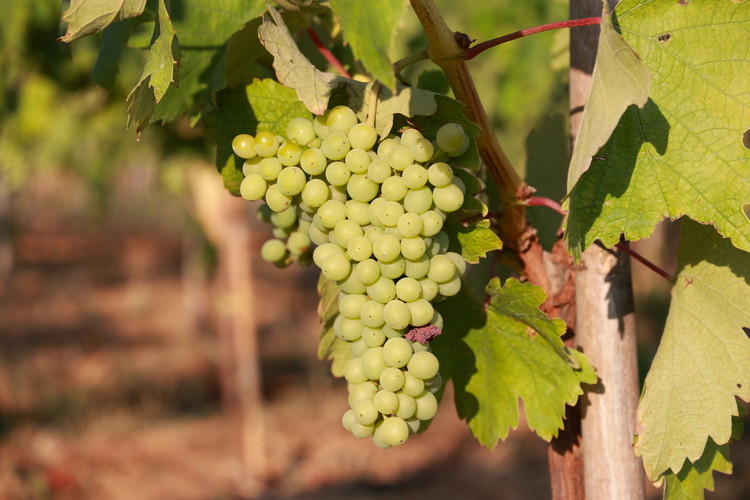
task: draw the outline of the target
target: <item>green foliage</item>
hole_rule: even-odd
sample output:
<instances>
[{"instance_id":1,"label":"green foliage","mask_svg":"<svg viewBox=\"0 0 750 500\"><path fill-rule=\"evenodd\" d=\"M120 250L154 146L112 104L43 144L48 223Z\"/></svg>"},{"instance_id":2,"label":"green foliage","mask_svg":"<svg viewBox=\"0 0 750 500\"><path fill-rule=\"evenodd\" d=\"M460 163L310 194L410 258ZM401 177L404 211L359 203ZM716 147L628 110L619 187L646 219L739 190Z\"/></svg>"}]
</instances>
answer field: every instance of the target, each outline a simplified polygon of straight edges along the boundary
<instances>
[{"instance_id":1,"label":"green foliage","mask_svg":"<svg viewBox=\"0 0 750 500\"><path fill-rule=\"evenodd\" d=\"M648 476L654 481L667 470L680 471L685 460L698 461L709 437L718 445L726 445L732 434L732 417L738 414L735 397L750 401L750 340L743 329L750 325L750 258L716 233L713 228L684 221L678 259L679 269L674 280L669 318L654 361L646 378L638 411L636 453L641 456Z\"/></svg>"},{"instance_id":2,"label":"green foliage","mask_svg":"<svg viewBox=\"0 0 750 500\"><path fill-rule=\"evenodd\" d=\"M334 332L333 323L338 313L338 302L339 288L335 282L329 280L321 273L318 282L318 292L319 296L318 315L323 328L320 337L318 347L318 359L331 361L331 373L337 377L342 377L347 363L352 357L351 347L348 343L340 339Z\"/></svg>"},{"instance_id":3,"label":"green foliage","mask_svg":"<svg viewBox=\"0 0 750 500\"><path fill-rule=\"evenodd\" d=\"M732 465L729 459L727 445L719 446L710 438L703 453L699 460L692 464L686 460L682 469L676 474L670 472L665 475L665 485L664 498L668 500L693 500L704 497L704 490L713 491L714 487L713 471L732 474Z\"/></svg>"},{"instance_id":4,"label":"green foliage","mask_svg":"<svg viewBox=\"0 0 750 500\"><path fill-rule=\"evenodd\" d=\"M95 33L103 29L115 21L137 17L144 11L146 0L105 0L94 2L83 0L73 0L61 19L68 24L67 31L61 40L67 42Z\"/></svg>"},{"instance_id":5,"label":"green foliage","mask_svg":"<svg viewBox=\"0 0 750 500\"><path fill-rule=\"evenodd\" d=\"M378 2L376 7L368 2L353 2L345 0L331 0L331 7L338 17L340 21L347 41L350 45L354 54L368 70L374 79L380 81L390 89L395 89L396 83L389 56L396 29L402 17L406 0L383 0Z\"/></svg>"},{"instance_id":6,"label":"green foliage","mask_svg":"<svg viewBox=\"0 0 750 500\"><path fill-rule=\"evenodd\" d=\"M467 262L472 263L478 263L480 259L486 257L487 252L502 249L502 242L498 236L490 229L490 222L487 220L483 220L467 225L453 224L445 229L452 241L456 241L457 246L449 249L462 255Z\"/></svg>"},{"instance_id":7,"label":"green foliage","mask_svg":"<svg viewBox=\"0 0 750 500\"><path fill-rule=\"evenodd\" d=\"M443 374L453 380L455 391L455 401L459 415L466 420L472 432L483 445L494 448L498 440L507 437L509 430L518 424L518 401L523 400L527 423L542 439L551 440L563 425L565 405L574 405L582 391L581 384L596 382L595 372L583 357L568 351L560 339L567 329L563 321L550 319L538 309L546 296L540 288L509 278L502 287L496 277L486 288L491 300L487 308L461 295L437 305L445 320L445 333L432 342L434 352L440 358Z\"/></svg>"},{"instance_id":8,"label":"green foliage","mask_svg":"<svg viewBox=\"0 0 750 500\"><path fill-rule=\"evenodd\" d=\"M570 249L577 254L598 238L607 246L615 245L623 232L627 239L634 240L650 235L655 225L666 217L674 219L686 215L699 222L712 224L738 248L750 252L750 220L741 207L750 200L750 179L746 168L750 158L750 149L743 145L742 137L750 122L750 100L746 85L750 78L750 45L737 42L747 38L747 25L750 20L750 4L727 1L717 2L645 2L641 0L626 0L619 4L615 14L615 24L652 73L650 99L643 109L629 108L608 142L597 155L570 194L567 238Z\"/></svg>"}]
</instances>

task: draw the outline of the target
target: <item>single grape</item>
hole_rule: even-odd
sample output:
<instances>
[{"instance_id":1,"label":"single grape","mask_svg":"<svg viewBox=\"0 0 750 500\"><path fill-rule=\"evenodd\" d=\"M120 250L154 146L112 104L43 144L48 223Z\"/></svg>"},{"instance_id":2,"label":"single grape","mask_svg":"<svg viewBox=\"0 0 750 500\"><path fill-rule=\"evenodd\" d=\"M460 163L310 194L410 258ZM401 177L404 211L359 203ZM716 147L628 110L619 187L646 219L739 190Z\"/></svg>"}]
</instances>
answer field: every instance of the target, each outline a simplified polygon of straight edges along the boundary
<instances>
[{"instance_id":1,"label":"single grape","mask_svg":"<svg viewBox=\"0 0 750 500\"><path fill-rule=\"evenodd\" d=\"M317 226L311 225L308 229L308 234L312 242L313 243L318 246L329 242L330 241L328 237L328 232L320 230Z\"/></svg>"},{"instance_id":2,"label":"single grape","mask_svg":"<svg viewBox=\"0 0 750 500\"><path fill-rule=\"evenodd\" d=\"M423 278L428 274L430 267L430 259L427 255L423 255L416 259L406 259L406 264L405 275L412 278L417 279Z\"/></svg>"},{"instance_id":3,"label":"single grape","mask_svg":"<svg viewBox=\"0 0 750 500\"><path fill-rule=\"evenodd\" d=\"M351 432L352 430L352 425L355 421L354 410L350 408L350 409L345 412L342 417L342 425L346 431Z\"/></svg>"},{"instance_id":4,"label":"single grape","mask_svg":"<svg viewBox=\"0 0 750 500\"><path fill-rule=\"evenodd\" d=\"M360 319L360 312L363 306L368 300L367 296L363 294L340 294L339 299L339 311L343 317L351 319Z\"/></svg>"},{"instance_id":5,"label":"single grape","mask_svg":"<svg viewBox=\"0 0 750 500\"><path fill-rule=\"evenodd\" d=\"M392 137L389 137L380 142L377 149L377 154L380 159L387 161L389 154L393 148L399 145L399 141Z\"/></svg>"},{"instance_id":6,"label":"single grape","mask_svg":"<svg viewBox=\"0 0 750 500\"><path fill-rule=\"evenodd\" d=\"M318 175L324 172L327 166L328 161L324 153L319 148L310 148L303 152L300 158L300 166L308 175Z\"/></svg>"},{"instance_id":7,"label":"single grape","mask_svg":"<svg viewBox=\"0 0 750 500\"><path fill-rule=\"evenodd\" d=\"M418 280L422 291L422 297L426 300L430 301L434 300L437 296L439 292L439 285L435 282L426 277Z\"/></svg>"},{"instance_id":8,"label":"single grape","mask_svg":"<svg viewBox=\"0 0 750 500\"><path fill-rule=\"evenodd\" d=\"M351 425L351 431L354 436L361 439L369 437L373 434L374 430L374 425L366 425L360 424L355 420Z\"/></svg>"},{"instance_id":9,"label":"single grape","mask_svg":"<svg viewBox=\"0 0 750 500\"><path fill-rule=\"evenodd\" d=\"M290 166L291 167L286 167L278 174L277 183L281 192L286 195L292 197L302 192L307 183L307 179L302 169L298 167Z\"/></svg>"},{"instance_id":10,"label":"single grape","mask_svg":"<svg viewBox=\"0 0 750 500\"><path fill-rule=\"evenodd\" d=\"M329 256L333 254L337 254L343 256L344 254L343 250L338 246L334 244L330 243L325 243L317 247L313 252L313 259L315 263L318 267L322 267L323 261Z\"/></svg>"},{"instance_id":11,"label":"single grape","mask_svg":"<svg viewBox=\"0 0 750 500\"><path fill-rule=\"evenodd\" d=\"M316 135L313 123L308 119L300 117L292 119L287 125L286 130L286 135L289 139L298 142L296 143L303 146L308 144Z\"/></svg>"},{"instance_id":12,"label":"single grape","mask_svg":"<svg viewBox=\"0 0 750 500\"><path fill-rule=\"evenodd\" d=\"M278 228L290 229L298 223L298 219L296 211L293 206L289 209L279 213L272 213L270 216L270 220L273 225Z\"/></svg>"},{"instance_id":13,"label":"single grape","mask_svg":"<svg viewBox=\"0 0 750 500\"><path fill-rule=\"evenodd\" d=\"M431 237L439 233L442 229L444 221L440 214L433 210L429 210L419 215L423 223L423 228L421 231L421 235Z\"/></svg>"},{"instance_id":14,"label":"single grape","mask_svg":"<svg viewBox=\"0 0 750 500\"><path fill-rule=\"evenodd\" d=\"M359 319L349 319L339 315L334 322L334 331L338 337L345 341L352 342L356 341L362 337L364 326L363 322Z\"/></svg>"},{"instance_id":15,"label":"single grape","mask_svg":"<svg viewBox=\"0 0 750 500\"><path fill-rule=\"evenodd\" d=\"M424 299L418 299L414 301L406 303L411 315L411 325L418 327L428 325L434 316L434 309L430 302Z\"/></svg>"},{"instance_id":16,"label":"single grape","mask_svg":"<svg viewBox=\"0 0 750 500\"><path fill-rule=\"evenodd\" d=\"M384 439L381 429L383 421L377 421L372 436L372 440L375 445L379 448L383 449L387 449L391 447Z\"/></svg>"},{"instance_id":17,"label":"single grape","mask_svg":"<svg viewBox=\"0 0 750 500\"><path fill-rule=\"evenodd\" d=\"M319 208L321 206L330 199L330 191L327 184L322 179L311 179L306 184L302 191L301 196L303 202L313 209Z\"/></svg>"},{"instance_id":18,"label":"single grape","mask_svg":"<svg viewBox=\"0 0 750 500\"><path fill-rule=\"evenodd\" d=\"M322 205L318 210L317 214L320 218L320 221L326 229L333 229L337 222L346 218L346 209L345 204L337 200L329 200Z\"/></svg>"},{"instance_id":19,"label":"single grape","mask_svg":"<svg viewBox=\"0 0 750 500\"><path fill-rule=\"evenodd\" d=\"M398 409L399 400L397 395L393 392L381 388L374 396L373 401L378 411L384 415L391 415L396 413Z\"/></svg>"},{"instance_id":20,"label":"single grape","mask_svg":"<svg viewBox=\"0 0 750 500\"><path fill-rule=\"evenodd\" d=\"M431 208L433 201L433 197L432 190L425 186L417 189L409 189L404 199L404 207L406 211L421 214L427 211Z\"/></svg>"},{"instance_id":21,"label":"single grape","mask_svg":"<svg viewBox=\"0 0 750 500\"><path fill-rule=\"evenodd\" d=\"M347 247L347 251L351 259L359 262L368 259L372 254L372 244L368 239L363 236L356 236L349 240Z\"/></svg>"},{"instance_id":22,"label":"single grape","mask_svg":"<svg viewBox=\"0 0 750 500\"><path fill-rule=\"evenodd\" d=\"M391 262L385 262L379 261L378 264L380 268L380 272L382 276L395 280L401 277L405 270L405 260L403 257L399 257Z\"/></svg>"},{"instance_id":23,"label":"single grape","mask_svg":"<svg viewBox=\"0 0 750 500\"><path fill-rule=\"evenodd\" d=\"M275 212L282 212L291 206L292 198L282 193L277 183L269 186L266 192L265 200L269 208Z\"/></svg>"},{"instance_id":24,"label":"single grape","mask_svg":"<svg viewBox=\"0 0 750 500\"><path fill-rule=\"evenodd\" d=\"M352 199L362 202L368 202L374 199L379 194L379 185L367 177L369 176L362 174L352 174L347 184L346 189L347 192Z\"/></svg>"},{"instance_id":25,"label":"single grape","mask_svg":"<svg viewBox=\"0 0 750 500\"><path fill-rule=\"evenodd\" d=\"M362 333L362 336L365 342L368 347L379 347L383 345L386 340L386 336L384 334L381 327L375 328L365 327Z\"/></svg>"},{"instance_id":26,"label":"single grape","mask_svg":"<svg viewBox=\"0 0 750 500\"><path fill-rule=\"evenodd\" d=\"M379 159L376 159L368 164L367 173L367 177L372 181L378 184L381 184L391 177L392 173L392 169L390 165L386 162Z\"/></svg>"},{"instance_id":27,"label":"single grape","mask_svg":"<svg viewBox=\"0 0 750 500\"><path fill-rule=\"evenodd\" d=\"M402 235L406 238L419 236L422 232L424 227L424 221L421 215L409 212L408 212L401 215L397 223L397 228Z\"/></svg>"},{"instance_id":28,"label":"single grape","mask_svg":"<svg viewBox=\"0 0 750 500\"><path fill-rule=\"evenodd\" d=\"M423 187L427 183L428 175L427 169L417 164L413 164L406 167L402 173L402 177L405 185L410 189L417 189Z\"/></svg>"},{"instance_id":29,"label":"single grape","mask_svg":"<svg viewBox=\"0 0 750 500\"><path fill-rule=\"evenodd\" d=\"M283 261L287 255L287 250L286 245L283 241L276 239L270 239L265 242L261 248L261 257L268 262L275 263Z\"/></svg>"},{"instance_id":30,"label":"single grape","mask_svg":"<svg viewBox=\"0 0 750 500\"><path fill-rule=\"evenodd\" d=\"M353 221L344 218L337 222L332 232L338 241L338 244L344 248L348 247L349 243L353 238L362 237L363 231L360 225Z\"/></svg>"},{"instance_id":31,"label":"single grape","mask_svg":"<svg viewBox=\"0 0 750 500\"><path fill-rule=\"evenodd\" d=\"M329 135L330 131L326 125L328 116L328 112L323 113L325 114L319 116L315 116L313 120L313 124L316 135L321 139L325 139Z\"/></svg>"},{"instance_id":32,"label":"single grape","mask_svg":"<svg viewBox=\"0 0 750 500\"><path fill-rule=\"evenodd\" d=\"M363 338L362 338L350 344L351 352L353 356L361 358L364 354L369 348L369 347L365 342ZM363 332L364 334L364 329Z\"/></svg>"},{"instance_id":33,"label":"single grape","mask_svg":"<svg viewBox=\"0 0 750 500\"><path fill-rule=\"evenodd\" d=\"M420 131L414 128L408 128L401 133L400 140L400 145L410 148L420 139L424 139L424 137Z\"/></svg>"},{"instance_id":34,"label":"single grape","mask_svg":"<svg viewBox=\"0 0 750 500\"><path fill-rule=\"evenodd\" d=\"M454 278L444 283L438 283L438 289L441 296L447 297L454 296L460 291L461 287L461 280L459 275L456 275Z\"/></svg>"},{"instance_id":35,"label":"single grape","mask_svg":"<svg viewBox=\"0 0 750 500\"><path fill-rule=\"evenodd\" d=\"M385 227L393 227L397 226L399 220L402 215L404 215L404 208L400 203L393 201L385 201L382 206L379 213L379 218Z\"/></svg>"},{"instance_id":36,"label":"single grape","mask_svg":"<svg viewBox=\"0 0 750 500\"><path fill-rule=\"evenodd\" d=\"M388 338L392 338L403 337L406 333L406 329L394 329L386 324L382 328L384 335Z\"/></svg>"},{"instance_id":37,"label":"single grape","mask_svg":"<svg viewBox=\"0 0 750 500\"><path fill-rule=\"evenodd\" d=\"M340 161L335 161L330 163L326 169L325 174L326 179L331 185L338 186L343 186L347 184L351 175L351 171L346 165L346 164Z\"/></svg>"},{"instance_id":38,"label":"single grape","mask_svg":"<svg viewBox=\"0 0 750 500\"><path fill-rule=\"evenodd\" d=\"M441 187L450 184L454 176L452 168L446 163L442 162L438 162L431 165L428 169L428 180L434 187Z\"/></svg>"},{"instance_id":39,"label":"single grape","mask_svg":"<svg viewBox=\"0 0 750 500\"><path fill-rule=\"evenodd\" d=\"M369 287L371 285L375 284L380 277L380 270L377 262L371 258L358 263L354 275L364 284Z\"/></svg>"},{"instance_id":40,"label":"single grape","mask_svg":"<svg viewBox=\"0 0 750 500\"><path fill-rule=\"evenodd\" d=\"M374 300L383 304L387 303L395 298L396 294L395 284L392 279L381 276L371 285L367 286L367 294ZM369 262L369 260L361 263Z\"/></svg>"},{"instance_id":41,"label":"single grape","mask_svg":"<svg viewBox=\"0 0 750 500\"><path fill-rule=\"evenodd\" d=\"M460 188L455 184L450 184L440 187L435 187L433 191L433 200L437 208L448 213L456 211L463 205L464 199L464 195Z\"/></svg>"},{"instance_id":42,"label":"single grape","mask_svg":"<svg viewBox=\"0 0 750 500\"><path fill-rule=\"evenodd\" d=\"M240 194L245 200L254 201L261 199L265 194L268 186L265 180L259 174L251 174L245 177L240 185Z\"/></svg>"},{"instance_id":43,"label":"single grape","mask_svg":"<svg viewBox=\"0 0 750 500\"><path fill-rule=\"evenodd\" d=\"M385 231L383 227L371 226L365 230L364 236L373 244L379 237L384 235Z\"/></svg>"},{"instance_id":44,"label":"single grape","mask_svg":"<svg viewBox=\"0 0 750 500\"><path fill-rule=\"evenodd\" d=\"M391 201L400 201L404 199L408 191L408 189L405 184L403 178L399 176L390 176L383 181L381 189L384 199Z\"/></svg>"},{"instance_id":45,"label":"single grape","mask_svg":"<svg viewBox=\"0 0 750 500\"><path fill-rule=\"evenodd\" d=\"M276 156L280 143L276 135L269 131L261 131L255 137L255 150L258 155L268 158Z\"/></svg>"},{"instance_id":46,"label":"single grape","mask_svg":"<svg viewBox=\"0 0 750 500\"><path fill-rule=\"evenodd\" d=\"M420 236L414 237L404 237L401 241L401 254L407 259L414 262L424 256L427 248L424 240Z\"/></svg>"},{"instance_id":47,"label":"single grape","mask_svg":"<svg viewBox=\"0 0 750 500\"><path fill-rule=\"evenodd\" d=\"M244 176L248 176L252 174L260 174L259 165L263 158L258 156L246 160L243 164L242 171Z\"/></svg>"},{"instance_id":48,"label":"single grape","mask_svg":"<svg viewBox=\"0 0 750 500\"><path fill-rule=\"evenodd\" d=\"M370 222L368 209L370 204L349 199L345 202L347 218L357 223L361 226L367 226Z\"/></svg>"},{"instance_id":49,"label":"single grape","mask_svg":"<svg viewBox=\"0 0 750 500\"><path fill-rule=\"evenodd\" d=\"M436 398L432 392L425 390L422 394L416 397L415 400L417 407L415 415L419 420L430 420L437 414L438 403Z\"/></svg>"},{"instance_id":50,"label":"single grape","mask_svg":"<svg viewBox=\"0 0 750 500\"><path fill-rule=\"evenodd\" d=\"M269 158L264 158L259 164L260 175L267 181L274 181L277 179L283 168L283 166L279 160L279 159L275 157Z\"/></svg>"},{"instance_id":51,"label":"single grape","mask_svg":"<svg viewBox=\"0 0 750 500\"><path fill-rule=\"evenodd\" d=\"M360 315L361 319L364 325L369 328L379 328L385 323L384 318L384 305L373 300L368 300L361 306Z\"/></svg>"},{"instance_id":52,"label":"single grape","mask_svg":"<svg viewBox=\"0 0 750 500\"><path fill-rule=\"evenodd\" d=\"M323 260L321 268L322 273L324 274L326 278L336 281L343 280L348 277L351 270L351 265L348 259L342 254L331 254Z\"/></svg>"},{"instance_id":53,"label":"single grape","mask_svg":"<svg viewBox=\"0 0 750 500\"><path fill-rule=\"evenodd\" d=\"M396 392L401 390L404 384L405 378L404 372L401 369L393 367L389 367L382 372L379 380L382 387L387 391ZM384 334L382 339L385 339Z\"/></svg>"},{"instance_id":54,"label":"single grape","mask_svg":"<svg viewBox=\"0 0 750 500\"><path fill-rule=\"evenodd\" d=\"M336 106L327 113L326 125L331 132L337 132L346 134L359 122L354 112L351 108L344 106Z\"/></svg>"},{"instance_id":55,"label":"single grape","mask_svg":"<svg viewBox=\"0 0 750 500\"><path fill-rule=\"evenodd\" d=\"M366 123L360 123L353 126L348 132L348 136L353 148L359 148L363 150L369 150L374 146L377 141L377 132L373 126Z\"/></svg>"},{"instance_id":56,"label":"single grape","mask_svg":"<svg viewBox=\"0 0 750 500\"><path fill-rule=\"evenodd\" d=\"M380 415L380 414L375 405L374 401L366 400L358 403L353 409L356 421L360 424L365 425L369 425L374 423Z\"/></svg>"},{"instance_id":57,"label":"single grape","mask_svg":"<svg viewBox=\"0 0 750 500\"><path fill-rule=\"evenodd\" d=\"M248 134L239 134L232 140L232 148L235 154L244 159L249 159L256 156L255 145L255 138Z\"/></svg>"},{"instance_id":58,"label":"single grape","mask_svg":"<svg viewBox=\"0 0 750 500\"><path fill-rule=\"evenodd\" d=\"M311 239L306 231L293 231L287 241L287 247L292 255L299 256L303 254L309 250L312 243Z\"/></svg>"},{"instance_id":59,"label":"single grape","mask_svg":"<svg viewBox=\"0 0 750 500\"><path fill-rule=\"evenodd\" d=\"M346 135L340 132L331 132L323 141L320 149L325 155L328 158L335 161L344 159L351 148L349 141Z\"/></svg>"},{"instance_id":60,"label":"single grape","mask_svg":"<svg viewBox=\"0 0 750 500\"><path fill-rule=\"evenodd\" d=\"M438 374L439 364L437 357L429 351L425 351L414 353L408 361L407 366L409 373L423 380L427 380ZM387 347L388 343L387 341L383 349Z\"/></svg>"},{"instance_id":61,"label":"single grape","mask_svg":"<svg viewBox=\"0 0 750 500\"><path fill-rule=\"evenodd\" d=\"M419 299L422 297L422 288L419 281L408 277L404 277L396 282L396 292L398 299L408 304L409 303Z\"/></svg>"},{"instance_id":62,"label":"single grape","mask_svg":"<svg viewBox=\"0 0 750 500\"><path fill-rule=\"evenodd\" d=\"M405 372L404 385L402 389L403 393L414 398L422 394L425 389L424 380L416 377L411 372Z\"/></svg>"},{"instance_id":63,"label":"single grape","mask_svg":"<svg viewBox=\"0 0 750 500\"><path fill-rule=\"evenodd\" d=\"M436 141L439 148L449 154L454 153L460 149L463 143L465 135L463 127L456 123L447 123L440 127L436 135Z\"/></svg>"},{"instance_id":64,"label":"single grape","mask_svg":"<svg viewBox=\"0 0 750 500\"><path fill-rule=\"evenodd\" d=\"M402 392L397 392L397 396L399 399L399 405L397 413L396 411L396 416L405 419L412 418L416 414L417 406L416 402L414 398Z\"/></svg>"},{"instance_id":65,"label":"single grape","mask_svg":"<svg viewBox=\"0 0 750 500\"><path fill-rule=\"evenodd\" d=\"M351 271L347 277L343 280L337 282L338 286L342 292L346 293L355 294L362 294L366 293L366 287L356 276L355 272L358 265L359 264L355 263L351 266Z\"/></svg>"},{"instance_id":66,"label":"single grape","mask_svg":"<svg viewBox=\"0 0 750 500\"><path fill-rule=\"evenodd\" d=\"M352 173L363 174L368 172L368 168L372 160L367 152L363 149L357 148L352 148L347 154L345 158L345 163L346 165Z\"/></svg>"},{"instance_id":67,"label":"single grape","mask_svg":"<svg viewBox=\"0 0 750 500\"><path fill-rule=\"evenodd\" d=\"M284 166L294 166L298 164L300 160L302 152L301 148L297 144L293 142L287 142L279 147L277 153L277 157Z\"/></svg>"},{"instance_id":68,"label":"single grape","mask_svg":"<svg viewBox=\"0 0 750 500\"><path fill-rule=\"evenodd\" d=\"M434 255L430 261L430 268L427 276L432 280L438 283L444 283L453 279L456 274L456 266L450 258L444 255Z\"/></svg>"},{"instance_id":69,"label":"single grape","mask_svg":"<svg viewBox=\"0 0 750 500\"><path fill-rule=\"evenodd\" d=\"M394 368L399 368L407 366L413 354L413 350L409 341L404 338L398 337L390 338L385 342L382 353L385 363ZM398 301L390 301L383 313L387 316L388 312L388 305L397 302L406 308L405 303Z\"/></svg>"},{"instance_id":70,"label":"single grape","mask_svg":"<svg viewBox=\"0 0 750 500\"><path fill-rule=\"evenodd\" d=\"M388 366L383 357L383 347L374 347L369 349L362 355L362 365L364 373L371 380L379 380L380 375Z\"/></svg>"},{"instance_id":71,"label":"single grape","mask_svg":"<svg viewBox=\"0 0 750 500\"><path fill-rule=\"evenodd\" d=\"M415 143L409 146L409 151L415 161L422 163L427 162L431 159L434 153L434 146L429 140L422 138L415 140ZM402 138L402 146L403 144L403 136Z\"/></svg>"},{"instance_id":72,"label":"single grape","mask_svg":"<svg viewBox=\"0 0 750 500\"><path fill-rule=\"evenodd\" d=\"M446 252L446 256L450 258L455 265L457 269L458 275L462 275L466 272L467 262L463 257L463 256L455 252Z\"/></svg>"},{"instance_id":73,"label":"single grape","mask_svg":"<svg viewBox=\"0 0 750 500\"><path fill-rule=\"evenodd\" d=\"M385 234L375 239L373 243L373 255L380 261L387 262L391 262L401 255L401 245L399 240L395 237L390 235Z\"/></svg>"}]
</instances>

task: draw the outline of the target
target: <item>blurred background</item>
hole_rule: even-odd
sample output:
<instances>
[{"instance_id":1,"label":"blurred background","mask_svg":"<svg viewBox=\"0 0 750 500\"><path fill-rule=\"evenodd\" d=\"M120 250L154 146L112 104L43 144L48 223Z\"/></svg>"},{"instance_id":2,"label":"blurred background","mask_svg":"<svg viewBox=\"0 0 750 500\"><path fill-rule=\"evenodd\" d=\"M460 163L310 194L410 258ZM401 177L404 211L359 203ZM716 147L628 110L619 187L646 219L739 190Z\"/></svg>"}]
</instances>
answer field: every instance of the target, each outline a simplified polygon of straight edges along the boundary
<instances>
[{"instance_id":1,"label":"blurred background","mask_svg":"<svg viewBox=\"0 0 750 500\"><path fill-rule=\"evenodd\" d=\"M213 148L200 130L185 122L147 128L139 140L126 126L126 96L140 76L143 54L134 49L124 52L119 78L106 90L93 84L89 73L98 53L95 36L67 45L59 43L61 0L17 0L6 7L0 34L0 428L0 499L239 499L243 498L356 499L390 498L539 499L550 497L545 445L523 425L493 451L480 448L456 415L449 388L438 416L427 433L413 438L404 448L384 450L354 438L339 425L346 403L345 383L330 376L328 364L317 360L316 271L295 266L281 271L259 259L259 249L271 231L255 218L255 207L226 193L213 164ZM481 95L511 159L524 170L543 197L561 198L567 165L567 33L560 31L524 39L490 51L471 63ZM565 0L533 0L503 10L490 2L458 3L438 1L451 26L481 41L523 28L568 17ZM656 347L668 304L668 283L634 263L644 372ZM746 498L750 493L750 452L734 446L735 476L717 478L716 498ZM668 224L637 248L658 264L672 271L676 228ZM426 40L412 14L399 30L394 59L424 47ZM537 207L530 213L548 245L553 241L560 217ZM405 75L415 81L430 64L412 66Z\"/></svg>"}]
</instances>

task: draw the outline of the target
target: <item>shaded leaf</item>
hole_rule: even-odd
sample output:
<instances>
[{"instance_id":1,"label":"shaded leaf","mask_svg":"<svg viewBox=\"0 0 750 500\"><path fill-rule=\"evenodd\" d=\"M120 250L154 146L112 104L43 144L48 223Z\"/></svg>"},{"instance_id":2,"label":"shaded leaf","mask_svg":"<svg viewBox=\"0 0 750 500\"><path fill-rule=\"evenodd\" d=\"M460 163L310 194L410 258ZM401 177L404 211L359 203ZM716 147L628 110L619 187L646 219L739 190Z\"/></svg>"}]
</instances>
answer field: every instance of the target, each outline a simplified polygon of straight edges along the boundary
<instances>
[{"instance_id":1,"label":"shaded leaf","mask_svg":"<svg viewBox=\"0 0 750 500\"><path fill-rule=\"evenodd\" d=\"M703 454L699 460L693 464L686 460L684 465L678 474L668 472L665 476L665 484L664 499L669 500L692 500L704 498L704 490L714 491L714 485L713 471L728 474L732 474L732 464L729 459L727 445L718 446L713 440L709 439Z\"/></svg>"},{"instance_id":2,"label":"shaded leaf","mask_svg":"<svg viewBox=\"0 0 750 500\"><path fill-rule=\"evenodd\" d=\"M458 224L450 224L444 230L448 235L451 242L451 246L450 250L461 254L468 263L478 263L480 258L486 257L487 252L502 249L502 242L498 236L490 229L490 222L487 220L482 220L465 226Z\"/></svg>"},{"instance_id":3,"label":"shaded leaf","mask_svg":"<svg viewBox=\"0 0 750 500\"><path fill-rule=\"evenodd\" d=\"M335 333L333 329L333 323L338 314L338 298L340 290L336 283L324 277L321 272L318 282L319 305L318 310L319 319L323 326L318 347L318 359L332 361L331 372L335 377L343 377L346 364L353 356L350 343L341 340Z\"/></svg>"},{"instance_id":4,"label":"shaded leaf","mask_svg":"<svg viewBox=\"0 0 750 500\"><path fill-rule=\"evenodd\" d=\"M126 46L131 33L131 28L128 22L122 21L110 24L103 30L98 55L91 72L91 76L95 83L105 88L111 88L114 84L122 53Z\"/></svg>"},{"instance_id":5,"label":"shaded leaf","mask_svg":"<svg viewBox=\"0 0 750 500\"><path fill-rule=\"evenodd\" d=\"M146 0L100 0L96 1L84 0L73 0L62 16L62 21L68 24L66 33L60 40L67 42L98 32L114 22L139 16L145 8Z\"/></svg>"},{"instance_id":6,"label":"shaded leaf","mask_svg":"<svg viewBox=\"0 0 750 500\"><path fill-rule=\"evenodd\" d=\"M678 261L679 268L672 287L672 302L661 342L645 381L637 416L637 441L635 447L636 454L642 456L647 474L653 481L670 468L673 472L681 470L686 459L693 463L699 459L709 437L718 445L727 444L732 434L732 417L738 414L735 397L750 401L750 340L743 329L750 327L750 257L723 239L710 227L686 220L683 224Z\"/></svg>"}]
</instances>

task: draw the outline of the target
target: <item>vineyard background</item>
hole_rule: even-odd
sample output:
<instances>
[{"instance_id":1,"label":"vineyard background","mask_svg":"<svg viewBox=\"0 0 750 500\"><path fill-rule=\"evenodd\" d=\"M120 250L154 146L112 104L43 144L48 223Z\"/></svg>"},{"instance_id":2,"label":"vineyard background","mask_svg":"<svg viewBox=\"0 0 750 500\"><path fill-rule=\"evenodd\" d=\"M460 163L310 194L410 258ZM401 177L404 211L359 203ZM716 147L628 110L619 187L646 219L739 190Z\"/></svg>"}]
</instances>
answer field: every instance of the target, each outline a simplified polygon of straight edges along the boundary
<instances>
[{"instance_id":1,"label":"vineyard background","mask_svg":"<svg viewBox=\"0 0 750 500\"><path fill-rule=\"evenodd\" d=\"M217 249L199 222L204 219L194 186L204 186L199 196L214 196L234 207L212 166L212 151L200 133L184 122L168 128L149 127L139 143L125 127L124 97L139 77L138 53L126 54L121 86L108 91L95 87L86 75L95 55L95 40L82 40L67 47L58 43L60 2L27 0L14 3L8 28L1 32L0 75L4 90L0 104L0 385L0 498L180 498L241 498L254 495L243 468L234 417L222 400L219 316L230 303L216 279ZM338 423L345 404L343 382L330 376L327 365L317 361L316 270L294 267L283 272L259 260L259 248L270 230L257 222L248 203L247 220L252 230L247 252L253 262L264 408L269 486L263 498L548 498L546 444L522 427L492 453L480 447L458 419L448 396L430 430L401 449L381 450L351 437ZM528 173L530 182L551 199L563 196L549 190L564 177L567 164L566 113L567 32L545 34L504 47L471 64L486 105L515 165L534 154L547 169ZM566 1L537 0L506 11L476 2L469 9L438 1L450 22L480 39L567 17ZM638 265L633 265L643 372L654 352L666 313L669 287L662 279ZM742 442L732 447L734 476L717 475L716 491L708 498L737 499L750 495L750 446ZM634 247L657 264L672 272L676 224L668 224ZM424 45L416 20L410 17L400 34L396 58ZM529 210L549 243L560 218L535 206ZM427 66L410 67L412 76Z\"/></svg>"}]
</instances>

